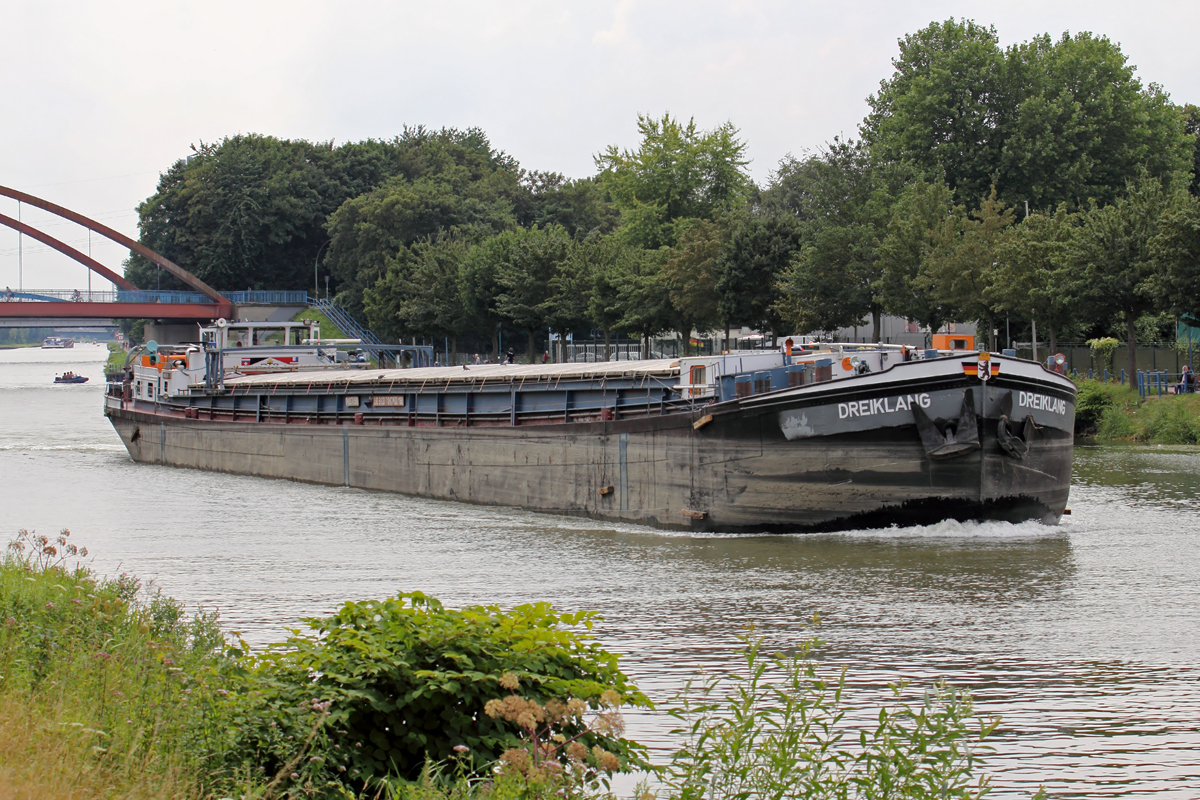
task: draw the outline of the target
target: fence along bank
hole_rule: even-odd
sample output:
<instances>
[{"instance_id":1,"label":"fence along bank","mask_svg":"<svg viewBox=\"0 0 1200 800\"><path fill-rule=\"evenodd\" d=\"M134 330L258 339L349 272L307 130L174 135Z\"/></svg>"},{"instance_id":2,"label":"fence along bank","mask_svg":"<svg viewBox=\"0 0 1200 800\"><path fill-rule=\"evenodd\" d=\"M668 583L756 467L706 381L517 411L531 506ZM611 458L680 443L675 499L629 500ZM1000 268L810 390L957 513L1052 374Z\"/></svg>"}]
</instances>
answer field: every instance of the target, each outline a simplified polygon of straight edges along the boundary
<instances>
[{"instance_id":1,"label":"fence along bank","mask_svg":"<svg viewBox=\"0 0 1200 800\"><path fill-rule=\"evenodd\" d=\"M1075 389L1071 380L1030 361L977 354L922 352L912 361L900 347L835 345L791 355L759 351L692 358L590 363L366 369L310 344L260 348L255 375L241 366L250 352L224 346L238 326L229 324L222 335L204 330L200 342L136 356L124 381L108 384L105 412L135 461L399 492L428 497L692 530L797 532L929 523L948 518L1058 521L1066 506L1071 469Z\"/></svg>"}]
</instances>

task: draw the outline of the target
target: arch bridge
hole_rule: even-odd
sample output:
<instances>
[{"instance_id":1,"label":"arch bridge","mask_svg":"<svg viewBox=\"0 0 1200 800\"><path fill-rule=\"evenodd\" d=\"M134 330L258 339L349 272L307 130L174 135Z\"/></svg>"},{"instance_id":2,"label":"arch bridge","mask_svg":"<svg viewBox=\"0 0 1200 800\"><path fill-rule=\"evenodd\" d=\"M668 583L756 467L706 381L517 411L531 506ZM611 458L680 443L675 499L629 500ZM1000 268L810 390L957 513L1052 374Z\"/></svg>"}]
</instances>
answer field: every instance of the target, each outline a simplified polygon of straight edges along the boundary
<instances>
[{"instance_id":1,"label":"arch bridge","mask_svg":"<svg viewBox=\"0 0 1200 800\"><path fill-rule=\"evenodd\" d=\"M193 291L187 292L164 292L140 290L125 278L69 245L19 220L0 214L0 224L17 231L71 258L117 286L114 292L81 292L76 290L41 292L12 291L9 287L0 296L0 325L37 327L84 321L91 323L121 319L154 319L169 323L203 322L232 316L234 300L222 294L188 271L136 241L96 221L63 207L26 193L0 185L0 195L40 209L81 226L144 257L177 278Z\"/></svg>"}]
</instances>

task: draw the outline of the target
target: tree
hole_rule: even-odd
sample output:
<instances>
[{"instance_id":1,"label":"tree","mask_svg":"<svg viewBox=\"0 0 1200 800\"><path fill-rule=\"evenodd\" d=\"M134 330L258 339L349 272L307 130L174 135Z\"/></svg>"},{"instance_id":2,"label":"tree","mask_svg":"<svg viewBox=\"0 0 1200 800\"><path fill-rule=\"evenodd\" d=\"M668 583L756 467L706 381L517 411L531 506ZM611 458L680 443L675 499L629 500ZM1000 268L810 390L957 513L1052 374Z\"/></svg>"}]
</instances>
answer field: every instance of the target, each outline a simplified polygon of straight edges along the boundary
<instances>
[{"instance_id":1,"label":"tree","mask_svg":"<svg viewBox=\"0 0 1200 800\"><path fill-rule=\"evenodd\" d=\"M608 234L615 230L619 222L619 213L613 205L596 177L571 180L557 173L535 172L525 174L522 183L530 192L531 209L528 220L522 220L522 224L542 226L562 225L573 238L581 239L591 233Z\"/></svg>"},{"instance_id":2,"label":"tree","mask_svg":"<svg viewBox=\"0 0 1200 800\"><path fill-rule=\"evenodd\" d=\"M586 287L586 317L601 329L605 338L604 361L610 359L611 333L618 327L624 316L620 295L622 263L629 248L612 236L601 236L594 233L578 244L572 253L571 268L588 277L589 281Z\"/></svg>"},{"instance_id":3,"label":"tree","mask_svg":"<svg viewBox=\"0 0 1200 800\"><path fill-rule=\"evenodd\" d=\"M743 325L763 331L782 332L785 323L778 310L780 299L779 278L800 246L804 227L795 216L776 214L750 213L735 222L721 259L716 285L719 312L724 325Z\"/></svg>"},{"instance_id":4,"label":"tree","mask_svg":"<svg viewBox=\"0 0 1200 800\"><path fill-rule=\"evenodd\" d=\"M342 204L330 217L326 227L330 241L324 260L336 281L340 300L353 314L363 310L362 293L385 273L386 264L404 247L444 232L480 237L516 226L518 206L529 206L528 189L520 185L520 168L513 159L491 148L486 136L478 129L429 131L423 128L408 128L393 144L396 172L383 184Z\"/></svg>"},{"instance_id":5,"label":"tree","mask_svg":"<svg viewBox=\"0 0 1200 800\"><path fill-rule=\"evenodd\" d=\"M1144 88L1117 44L1086 32L1053 40L1046 34L1008 50L1009 102L1015 103L997 122L1003 140L996 180L1002 197L1014 204L1027 200L1034 208L1050 208L1065 202L1075 209L1086 207L1090 198L1106 206L1144 169L1158 178L1191 168L1194 146L1187 136L1182 115L1156 83Z\"/></svg>"},{"instance_id":6,"label":"tree","mask_svg":"<svg viewBox=\"0 0 1200 800\"><path fill-rule=\"evenodd\" d=\"M1156 294L1160 297L1169 298L1169 308L1177 314L1190 316L1193 325L1200 317L1200 201L1194 195L1177 193L1171 201L1162 218L1159 232L1151 243L1151 252L1157 266Z\"/></svg>"},{"instance_id":7,"label":"tree","mask_svg":"<svg viewBox=\"0 0 1200 800\"><path fill-rule=\"evenodd\" d=\"M481 245L494 261L496 280L502 289L495 299L495 310L504 320L527 333L527 360L533 364L537 332L550 326L556 312L552 307L555 294L552 282L570 256L573 241L562 226L536 227L528 229L515 229L499 234Z\"/></svg>"},{"instance_id":8,"label":"tree","mask_svg":"<svg viewBox=\"0 0 1200 800\"><path fill-rule=\"evenodd\" d=\"M950 311L936 298L916 281L935 242L935 234L952 210L952 192L944 183L917 179L900 193L879 249L880 277L879 296L886 311L920 323L935 333L949 318Z\"/></svg>"},{"instance_id":9,"label":"tree","mask_svg":"<svg viewBox=\"0 0 1200 800\"><path fill-rule=\"evenodd\" d=\"M960 205L935 228L933 243L913 284L914 288L927 293L955 320L975 320L985 325L991 349L995 349L994 333L996 309L989 294L1001 248L1015 217L1014 210L997 200L995 189L976 212L968 212Z\"/></svg>"},{"instance_id":10,"label":"tree","mask_svg":"<svg viewBox=\"0 0 1200 800\"><path fill-rule=\"evenodd\" d=\"M621 315L616 327L622 330L638 333L643 343L643 357L650 358L650 338L671 328L676 322L675 310L671 302L669 288L660 275L663 263L669 252L666 248L655 250L646 250L634 247L624 247L619 250L612 271L612 279L617 289L617 302L615 308Z\"/></svg>"},{"instance_id":11,"label":"tree","mask_svg":"<svg viewBox=\"0 0 1200 800\"><path fill-rule=\"evenodd\" d=\"M1095 206L1080 215L1081 226L1069 245L1068 259L1080 298L1094 317L1103 318L1123 314L1126 331L1130 376L1136 373L1136 322L1141 315L1168 304L1159 293L1162 281L1152 244L1160 232L1160 222L1169 208L1169 197L1158 178L1146 177L1128 187L1127 193L1108 206Z\"/></svg>"},{"instance_id":12,"label":"tree","mask_svg":"<svg viewBox=\"0 0 1200 800\"><path fill-rule=\"evenodd\" d=\"M879 91L867 98L872 111L863 123L863 136L881 160L899 162L910 161L920 167L929 179L939 174L961 200L985 197L993 181L1003 144L997 122L1009 100L1005 79L1005 59L994 27L984 27L969 20L959 22L952 18L944 22L936 22L899 40L900 55L892 61L896 72L881 83Z\"/></svg>"},{"instance_id":13,"label":"tree","mask_svg":"<svg viewBox=\"0 0 1200 800\"><path fill-rule=\"evenodd\" d=\"M712 290L718 278L721 256L728 237L728 229L723 223L704 220L691 220L685 225L681 225L678 245L667 253L659 278L665 286L674 314L674 328L685 339L685 354L693 330L709 331L721 322L718 294Z\"/></svg>"},{"instance_id":14,"label":"tree","mask_svg":"<svg viewBox=\"0 0 1200 800\"><path fill-rule=\"evenodd\" d=\"M1063 35L1057 42L1044 35L1002 52L995 29L952 19L929 26L902 39L894 73L868 101L873 109L862 125L864 137L881 160L916 163L930 180L939 173L955 192L958 202L974 207L994 184L1001 201L1049 209L1064 201L1074 208L1084 208L1090 198L1107 205L1144 169L1161 178L1191 167L1194 151L1181 114L1156 84L1144 88L1116 44L1091 34Z\"/></svg>"},{"instance_id":15,"label":"tree","mask_svg":"<svg viewBox=\"0 0 1200 800\"><path fill-rule=\"evenodd\" d=\"M623 150L611 145L594 159L600 171L599 182L620 212L621 223L618 233L626 243L649 249L674 245L678 239L677 221L683 219L713 219L718 210L735 207L744 201L752 186L746 171L745 145L738 137L738 130L728 121L708 133L698 130L693 119L685 125L666 113L661 120L639 114L637 127L643 139L638 151Z\"/></svg>"},{"instance_id":16,"label":"tree","mask_svg":"<svg viewBox=\"0 0 1200 800\"><path fill-rule=\"evenodd\" d=\"M201 143L189 158L177 161L160 178L156 192L138 206L140 241L218 289L301 289L311 285L312 263L324 238L321 228L327 214L346 198L324 170L329 154L310 142L282 140L258 135L241 135L210 144ZM143 288L185 288L170 276L160 275L158 267L134 253L126 264L126 277Z\"/></svg>"},{"instance_id":17,"label":"tree","mask_svg":"<svg viewBox=\"0 0 1200 800\"><path fill-rule=\"evenodd\" d=\"M860 325L868 315L872 318L872 339L880 341L882 305L878 284L882 275L878 252L894 202L912 171L903 165L876 163L864 143L835 140L817 153L799 161L789 157L783 161L773 177L772 185L764 194L764 206L796 216L803 224L803 244L781 276L782 301L775 306L802 332Z\"/></svg>"},{"instance_id":18,"label":"tree","mask_svg":"<svg viewBox=\"0 0 1200 800\"><path fill-rule=\"evenodd\" d=\"M794 325L797 332L830 331L864 324L868 311L873 307L872 261L864 261L864 251L873 250L869 243L863 241L862 231L851 227L828 226L819 228L802 246L780 278L783 297L775 307L785 319ZM880 334L877 315L873 335L877 342Z\"/></svg>"},{"instance_id":19,"label":"tree","mask_svg":"<svg viewBox=\"0 0 1200 800\"><path fill-rule=\"evenodd\" d=\"M1057 350L1058 332L1076 317L1077 303L1066 262L1068 248L1075 229L1076 217L1068 213L1064 203L1052 216L1033 213L1016 225L1000 244L997 253L997 262L987 294L997 308L1018 318L1045 325L1048 332L1051 351Z\"/></svg>"},{"instance_id":20,"label":"tree","mask_svg":"<svg viewBox=\"0 0 1200 800\"><path fill-rule=\"evenodd\" d=\"M472 330L472 322L462 289L461 267L470 246L460 237L441 236L437 238L419 242L401 250L400 254L388 264L384 275L373 285L364 291L364 309L371 328L381 335L401 339L407 336L446 337L450 339L450 356L452 364L457 355L458 336Z\"/></svg>"}]
</instances>

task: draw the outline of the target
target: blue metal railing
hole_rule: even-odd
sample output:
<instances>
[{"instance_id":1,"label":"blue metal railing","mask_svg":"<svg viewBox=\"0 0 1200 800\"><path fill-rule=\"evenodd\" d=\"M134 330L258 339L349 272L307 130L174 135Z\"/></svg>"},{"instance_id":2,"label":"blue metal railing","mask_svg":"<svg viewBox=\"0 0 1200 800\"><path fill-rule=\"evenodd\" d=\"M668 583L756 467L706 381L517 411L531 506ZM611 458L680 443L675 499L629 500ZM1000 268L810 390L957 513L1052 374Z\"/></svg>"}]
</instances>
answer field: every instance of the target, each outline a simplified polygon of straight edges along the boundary
<instances>
[{"instance_id":1,"label":"blue metal railing","mask_svg":"<svg viewBox=\"0 0 1200 800\"><path fill-rule=\"evenodd\" d=\"M139 303L175 304L207 304L215 302L203 294L192 292L143 290L90 291L84 290L30 290L6 292L0 289L0 301ZM309 297L306 291L254 291L223 292L233 304L261 304L309 306Z\"/></svg>"},{"instance_id":2,"label":"blue metal railing","mask_svg":"<svg viewBox=\"0 0 1200 800\"><path fill-rule=\"evenodd\" d=\"M345 309L337 305L328 299L317 298L310 306L320 311L335 325L343 332L352 338L361 340L363 349L380 364L389 359L394 360L395 355L387 351L386 346L380 338L369 329L362 325Z\"/></svg>"},{"instance_id":3,"label":"blue metal railing","mask_svg":"<svg viewBox=\"0 0 1200 800\"><path fill-rule=\"evenodd\" d=\"M283 291L250 290L246 291L221 292L235 304L257 304L310 306L310 298L306 291Z\"/></svg>"}]
</instances>

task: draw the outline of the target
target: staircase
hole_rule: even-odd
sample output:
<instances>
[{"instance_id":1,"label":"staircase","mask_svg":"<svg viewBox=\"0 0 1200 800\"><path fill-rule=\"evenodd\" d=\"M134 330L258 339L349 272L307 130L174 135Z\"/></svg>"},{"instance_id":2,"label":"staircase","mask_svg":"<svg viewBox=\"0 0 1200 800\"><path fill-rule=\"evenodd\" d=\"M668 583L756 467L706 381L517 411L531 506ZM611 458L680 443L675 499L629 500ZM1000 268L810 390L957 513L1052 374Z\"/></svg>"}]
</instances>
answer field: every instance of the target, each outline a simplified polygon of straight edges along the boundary
<instances>
[{"instance_id":1,"label":"staircase","mask_svg":"<svg viewBox=\"0 0 1200 800\"><path fill-rule=\"evenodd\" d=\"M381 350L384 344L371 330L362 325L345 310L328 299L317 298L310 307L320 311L343 332L349 337L359 339L363 350L381 366L385 366L385 359L391 361L395 359L392 353Z\"/></svg>"}]
</instances>

